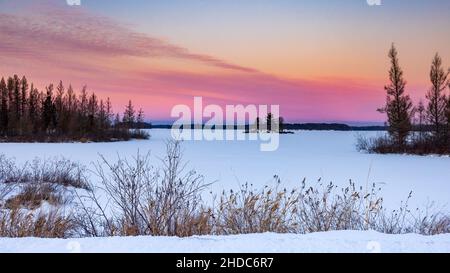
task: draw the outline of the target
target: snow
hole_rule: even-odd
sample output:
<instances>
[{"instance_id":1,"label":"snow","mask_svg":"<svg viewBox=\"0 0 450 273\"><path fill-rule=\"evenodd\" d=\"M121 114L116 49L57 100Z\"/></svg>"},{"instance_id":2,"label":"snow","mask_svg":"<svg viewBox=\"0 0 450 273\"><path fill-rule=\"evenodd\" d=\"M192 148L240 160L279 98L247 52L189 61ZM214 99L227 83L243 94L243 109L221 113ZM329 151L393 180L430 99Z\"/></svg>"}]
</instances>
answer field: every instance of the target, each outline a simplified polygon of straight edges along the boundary
<instances>
[{"instance_id":1,"label":"snow","mask_svg":"<svg viewBox=\"0 0 450 273\"><path fill-rule=\"evenodd\" d=\"M4 238L0 239L0 253L30 252L41 253L81 252L86 253L134 253L229 253L327 253L400 253L404 252L413 253L417 252L426 253L450 253L450 234L433 236L428 237L414 234L400 235L390 235L382 234L372 231L336 231L332 232L314 233L305 235L285 234L275 234L271 233L227 236L199 236L187 238L167 237L125 237L70 239L46 239L30 238L12 239Z\"/></svg>"},{"instance_id":2,"label":"snow","mask_svg":"<svg viewBox=\"0 0 450 273\"><path fill-rule=\"evenodd\" d=\"M439 208L448 210L450 191L450 157L402 155L375 155L358 152L355 147L357 132L317 131L297 131L292 135L280 135L280 148L274 152L261 152L259 141L187 141L183 143L184 158L189 161L189 166L205 176L205 182L214 182L210 190L214 193L219 193L223 190L236 189L243 183L248 182L259 188L272 183L274 174L281 178L283 186L288 188L297 187L305 177L309 183L316 183L320 177L324 183L332 182L339 186L347 186L350 179L358 185L364 188L373 183L382 188L386 207L398 208L401 200L405 200L412 189L413 195L410 205L422 208L435 201ZM164 156L165 147L164 142L170 138L170 130L150 130L151 139L116 143L72 143L54 144L32 143L24 144L0 143L0 154L15 158L22 163L35 157L48 158L56 156L63 156L89 166L99 159L99 153L112 160L119 154L122 157L136 155L138 149L142 154L150 151L155 164L159 164L159 158ZM361 134L374 137L382 132L362 132Z\"/></svg>"},{"instance_id":3,"label":"snow","mask_svg":"<svg viewBox=\"0 0 450 273\"><path fill-rule=\"evenodd\" d=\"M288 188L298 187L305 177L309 183L315 184L320 177L323 183L332 182L339 186L346 187L350 179L359 186L368 187L373 183L383 188L382 195L387 207L398 208L401 200L405 200L411 190L414 196L409 205L424 208L433 201L438 205L437 209L449 211L448 205L450 193L450 157L402 155L375 155L358 152L355 148L357 133L353 132L317 131L296 131L294 135L280 135L280 148L274 152L261 152L259 141L187 141L183 143L184 159L189 161L189 167L204 175L206 182L215 182L209 190L215 195L223 190L238 189L241 184L248 182L259 188L272 183L274 175L278 175L282 182L282 186ZM246 253L263 252L396 252L450 252L450 234L425 237L417 234L399 235L388 235L370 231L335 231L303 235L271 233L227 236L207 236L186 238L166 237L136 237L92 238L74 239L0 238L0 252L190 252L242 252ZM0 154L15 158L19 162L31 161L34 157L47 158L62 156L86 165L92 169L92 163L98 161L100 154L109 160L115 160L117 156L126 157L134 156L138 151L142 154L150 151L156 166L165 153L165 143L170 137L170 130L150 130L151 139L135 141L111 143L62 143L58 144L42 143L0 143ZM367 136L375 136L383 132L361 132ZM96 177L91 173L91 178L96 182Z\"/></svg>"}]
</instances>

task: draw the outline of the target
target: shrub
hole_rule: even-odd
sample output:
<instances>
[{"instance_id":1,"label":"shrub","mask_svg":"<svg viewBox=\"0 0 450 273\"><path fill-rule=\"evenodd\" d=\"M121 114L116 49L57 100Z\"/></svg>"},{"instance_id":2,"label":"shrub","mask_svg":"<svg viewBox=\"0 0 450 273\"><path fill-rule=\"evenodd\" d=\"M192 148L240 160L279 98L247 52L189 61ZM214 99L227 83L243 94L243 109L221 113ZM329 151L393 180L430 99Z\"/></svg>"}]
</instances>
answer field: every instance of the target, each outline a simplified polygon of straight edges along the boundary
<instances>
[{"instance_id":1,"label":"shrub","mask_svg":"<svg viewBox=\"0 0 450 273\"><path fill-rule=\"evenodd\" d=\"M96 172L102 183L101 191L111 200L111 206L106 206L101 203L93 191L87 196L79 197L83 213L78 218L82 233L89 236L139 235L190 236L196 234L210 234L209 212L202 204L200 194L208 185L203 182L203 178L194 171L185 171L186 165L182 160L180 143L171 141L167 143L167 155L162 161L164 166L159 170L150 165L149 154L143 156L139 154L130 161L119 157L114 164L102 157L100 162L96 166ZM111 217L104 211L111 211Z\"/></svg>"},{"instance_id":2,"label":"shrub","mask_svg":"<svg viewBox=\"0 0 450 273\"><path fill-rule=\"evenodd\" d=\"M74 223L70 216L64 216L56 210L51 211L47 213L41 212L29 212L16 209L11 210L0 210L0 237L30 237L53 238L66 238L71 237L74 233Z\"/></svg>"}]
</instances>

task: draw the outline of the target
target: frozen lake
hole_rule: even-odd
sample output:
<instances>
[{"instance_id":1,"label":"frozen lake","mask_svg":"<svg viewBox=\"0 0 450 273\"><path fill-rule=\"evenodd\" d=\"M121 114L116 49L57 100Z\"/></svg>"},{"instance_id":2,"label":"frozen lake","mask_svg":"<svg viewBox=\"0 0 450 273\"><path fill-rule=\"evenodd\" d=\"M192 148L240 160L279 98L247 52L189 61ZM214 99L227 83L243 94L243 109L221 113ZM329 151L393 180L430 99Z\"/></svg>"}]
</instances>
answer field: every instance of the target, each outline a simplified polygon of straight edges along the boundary
<instances>
[{"instance_id":1,"label":"frozen lake","mask_svg":"<svg viewBox=\"0 0 450 273\"><path fill-rule=\"evenodd\" d=\"M399 155L372 155L358 152L355 147L357 132L310 131L298 131L291 135L280 135L280 146L276 152L260 152L260 141L187 141L183 143L184 157L189 162L189 166L205 176L206 182L213 182L212 191L218 193L224 189L237 189L239 185L248 182L258 187L273 183L273 176L278 175L286 188L298 187L305 177L309 183L315 183L320 178L325 182L332 182L338 185L347 186L349 179L364 187L368 184L374 183L383 188L383 195L386 205L396 207L406 198L411 190L413 191L412 206L424 206L433 201L447 210L450 193L450 157ZM21 144L0 143L0 153L10 157L14 157L19 161L31 160L35 157L45 158L57 156L63 156L89 166L101 154L113 160L119 153L122 157L135 155L139 149L142 154L150 150L155 164L159 164L158 159L164 155L165 147L164 142L171 136L169 130L150 130L151 140L111 143ZM363 132L362 134L373 136L381 133L371 132Z\"/></svg>"}]
</instances>

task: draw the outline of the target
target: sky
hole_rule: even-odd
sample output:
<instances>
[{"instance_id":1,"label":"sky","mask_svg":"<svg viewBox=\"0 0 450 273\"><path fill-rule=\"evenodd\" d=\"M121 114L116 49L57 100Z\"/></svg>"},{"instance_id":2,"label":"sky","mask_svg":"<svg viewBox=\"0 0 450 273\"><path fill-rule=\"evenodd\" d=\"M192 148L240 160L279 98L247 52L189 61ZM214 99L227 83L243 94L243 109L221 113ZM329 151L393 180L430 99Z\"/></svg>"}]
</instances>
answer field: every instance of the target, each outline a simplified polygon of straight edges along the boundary
<instances>
[{"instance_id":1,"label":"sky","mask_svg":"<svg viewBox=\"0 0 450 273\"><path fill-rule=\"evenodd\" d=\"M77 91L84 85L102 97L111 97L116 112L121 110L130 98L137 107L142 107L149 121L169 121L172 107L178 104L192 105L194 96L202 96L205 104L253 104L280 105L280 112L289 122L381 122L386 118L375 110L385 102L384 84L387 84L389 64L387 53L392 43L396 45L407 82L407 91L417 103L429 87L429 71L432 57L439 51L445 66L450 66L450 0L381 0L381 6L369 6L366 0L189 0L81 0L81 6L68 6L65 0L0 0L0 76L25 75L41 89L51 82L71 83Z\"/></svg>"}]
</instances>

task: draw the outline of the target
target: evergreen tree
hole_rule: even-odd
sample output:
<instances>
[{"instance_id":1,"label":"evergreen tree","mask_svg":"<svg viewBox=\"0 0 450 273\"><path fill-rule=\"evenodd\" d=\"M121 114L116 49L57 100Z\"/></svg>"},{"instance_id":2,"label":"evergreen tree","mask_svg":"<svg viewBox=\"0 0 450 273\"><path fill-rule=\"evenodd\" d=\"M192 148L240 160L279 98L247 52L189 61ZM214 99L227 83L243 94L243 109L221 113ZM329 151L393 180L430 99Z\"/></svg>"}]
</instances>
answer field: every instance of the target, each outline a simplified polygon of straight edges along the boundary
<instances>
[{"instance_id":1,"label":"evergreen tree","mask_svg":"<svg viewBox=\"0 0 450 273\"><path fill-rule=\"evenodd\" d=\"M0 132L3 136L7 133L8 125L8 90L4 79L3 76L0 82Z\"/></svg>"},{"instance_id":2,"label":"evergreen tree","mask_svg":"<svg viewBox=\"0 0 450 273\"><path fill-rule=\"evenodd\" d=\"M114 123L114 127L115 129L119 129L121 125L120 117L118 113L115 115Z\"/></svg>"},{"instance_id":3,"label":"evergreen tree","mask_svg":"<svg viewBox=\"0 0 450 273\"><path fill-rule=\"evenodd\" d=\"M78 124L81 129L82 133L88 130L88 117L87 119L88 113L88 105L87 90L87 86L83 86L79 99L79 105L78 120Z\"/></svg>"},{"instance_id":4,"label":"evergreen tree","mask_svg":"<svg viewBox=\"0 0 450 273\"><path fill-rule=\"evenodd\" d=\"M283 117L279 117L278 124L278 129L280 133L284 132L284 119Z\"/></svg>"},{"instance_id":5,"label":"evergreen tree","mask_svg":"<svg viewBox=\"0 0 450 273\"><path fill-rule=\"evenodd\" d=\"M144 126L144 113L141 107L139 111L138 110L137 121L136 119L137 125L137 129L142 129Z\"/></svg>"},{"instance_id":6,"label":"evergreen tree","mask_svg":"<svg viewBox=\"0 0 450 273\"><path fill-rule=\"evenodd\" d=\"M131 101L131 99L126 107L123 117L123 123L128 129L132 128L135 122L135 111Z\"/></svg>"},{"instance_id":7,"label":"evergreen tree","mask_svg":"<svg viewBox=\"0 0 450 273\"><path fill-rule=\"evenodd\" d=\"M98 117L100 129L103 129L107 127L107 118L106 109L103 100L100 100L99 112Z\"/></svg>"},{"instance_id":8,"label":"evergreen tree","mask_svg":"<svg viewBox=\"0 0 450 273\"><path fill-rule=\"evenodd\" d=\"M398 58L398 52L393 44L389 52L389 57L391 61L391 67L389 73L390 84L384 87L387 93L386 104L384 108L380 109L381 112L385 112L388 116L389 134L399 148L403 147L410 132L412 127L411 122L412 110L413 106L410 97L405 92L406 82L403 77L403 72L400 66Z\"/></svg>"},{"instance_id":9,"label":"evergreen tree","mask_svg":"<svg viewBox=\"0 0 450 273\"><path fill-rule=\"evenodd\" d=\"M106 103L106 119L107 127L109 127L111 126L111 122L114 116L111 102L109 97L108 96Z\"/></svg>"},{"instance_id":10,"label":"evergreen tree","mask_svg":"<svg viewBox=\"0 0 450 273\"><path fill-rule=\"evenodd\" d=\"M30 88L30 92L28 102L28 117L32 125L32 129L33 133L37 133L39 129L38 119L39 113L40 103L40 97L39 92L38 90L34 88L33 83Z\"/></svg>"},{"instance_id":11,"label":"evergreen tree","mask_svg":"<svg viewBox=\"0 0 450 273\"><path fill-rule=\"evenodd\" d=\"M442 60L440 56L436 54L432 62L430 74L430 79L432 86L427 93L426 97L428 100L427 113L427 117L428 121L433 127L434 133L436 138L440 138L444 132L446 121L446 114L447 100L444 92L447 87L447 82L448 72L446 72L442 66Z\"/></svg>"},{"instance_id":12,"label":"evergreen tree","mask_svg":"<svg viewBox=\"0 0 450 273\"><path fill-rule=\"evenodd\" d=\"M94 92L88 96L86 86L80 91L79 100L70 84L66 92L61 80L54 95L54 85L50 84L46 87L45 92L37 90L32 83L29 89L28 82L25 76L21 79L16 75L12 77L8 77L6 82L4 77L0 81L0 133L2 137L35 140L50 137L63 140L70 139L82 139L105 140L119 139L128 140L134 133L126 129L137 125L142 128L144 122L144 114L141 108L136 119L134 108L130 100L126 108L124 116L125 126L121 126L120 117L117 113L113 128L112 120L114 116L110 99L100 101Z\"/></svg>"},{"instance_id":13,"label":"evergreen tree","mask_svg":"<svg viewBox=\"0 0 450 273\"><path fill-rule=\"evenodd\" d=\"M54 128L56 121L56 110L55 106L53 102L53 84L50 84L46 89L46 95L45 99L43 103L42 117L43 125L43 130L48 133L49 132Z\"/></svg>"},{"instance_id":14,"label":"evergreen tree","mask_svg":"<svg viewBox=\"0 0 450 273\"><path fill-rule=\"evenodd\" d=\"M76 109L76 96L74 91L71 85L69 85L67 92L65 101L67 110L69 113L73 113Z\"/></svg>"},{"instance_id":15,"label":"evergreen tree","mask_svg":"<svg viewBox=\"0 0 450 273\"><path fill-rule=\"evenodd\" d=\"M60 125L60 128L64 128L65 127L64 120L64 104L63 102L65 89L62 81L61 80L56 88L56 95L55 102L56 114L57 120Z\"/></svg>"},{"instance_id":16,"label":"evergreen tree","mask_svg":"<svg viewBox=\"0 0 450 273\"><path fill-rule=\"evenodd\" d=\"M259 133L260 127L260 119L258 116L256 119L256 123L255 121L256 125L256 129Z\"/></svg>"},{"instance_id":17,"label":"evergreen tree","mask_svg":"<svg viewBox=\"0 0 450 273\"><path fill-rule=\"evenodd\" d=\"M12 77L8 77L7 83L8 101L8 126L7 130L10 134L14 135L15 133L16 117L15 112L13 107L14 103L14 98L15 82L13 78Z\"/></svg>"},{"instance_id":18,"label":"evergreen tree","mask_svg":"<svg viewBox=\"0 0 450 273\"><path fill-rule=\"evenodd\" d=\"M29 87L28 82L25 76L23 76L21 82L21 116L24 118L26 118L27 106L27 101L28 93L27 95L28 89Z\"/></svg>"},{"instance_id":19,"label":"evergreen tree","mask_svg":"<svg viewBox=\"0 0 450 273\"><path fill-rule=\"evenodd\" d=\"M21 104L22 106L21 99L21 82L20 78L16 75L14 75L14 94L13 109L15 116L16 127L17 125L18 127L18 121L20 120L21 116Z\"/></svg>"},{"instance_id":20,"label":"evergreen tree","mask_svg":"<svg viewBox=\"0 0 450 273\"><path fill-rule=\"evenodd\" d=\"M447 135L449 143L450 145L450 93L449 96L446 98L448 99L447 101L446 120L447 118ZM448 88L450 92L450 79L448 82Z\"/></svg>"},{"instance_id":21,"label":"evergreen tree","mask_svg":"<svg viewBox=\"0 0 450 273\"><path fill-rule=\"evenodd\" d=\"M273 121L273 114L271 113L269 113L266 118L267 127L267 131L270 132L271 132L273 128L272 129Z\"/></svg>"},{"instance_id":22,"label":"evergreen tree","mask_svg":"<svg viewBox=\"0 0 450 273\"><path fill-rule=\"evenodd\" d=\"M96 118L98 111L98 100L95 94L93 92L89 98L88 105L88 131L90 132L94 132L97 125L96 122Z\"/></svg>"},{"instance_id":23,"label":"evergreen tree","mask_svg":"<svg viewBox=\"0 0 450 273\"><path fill-rule=\"evenodd\" d=\"M65 112L64 121L65 128L65 132L73 132L77 131L77 125L78 117L76 112L77 110L77 98L72 86L73 85L69 85L69 86L66 93L64 101Z\"/></svg>"}]
</instances>

